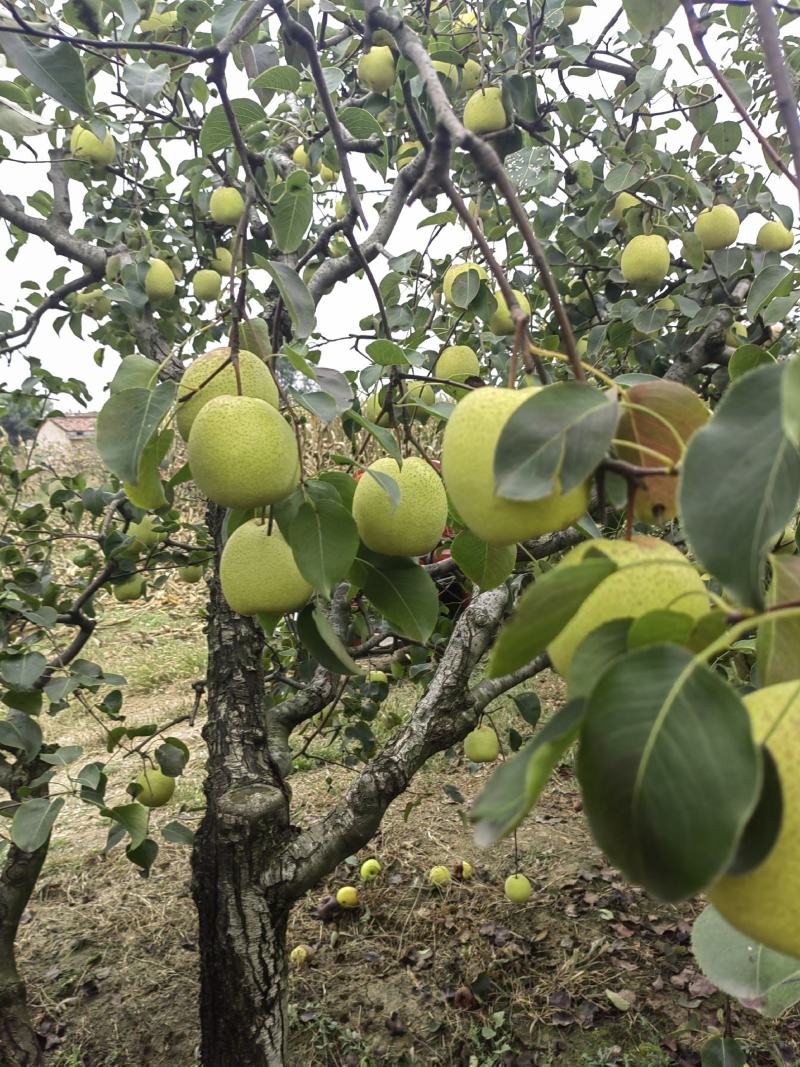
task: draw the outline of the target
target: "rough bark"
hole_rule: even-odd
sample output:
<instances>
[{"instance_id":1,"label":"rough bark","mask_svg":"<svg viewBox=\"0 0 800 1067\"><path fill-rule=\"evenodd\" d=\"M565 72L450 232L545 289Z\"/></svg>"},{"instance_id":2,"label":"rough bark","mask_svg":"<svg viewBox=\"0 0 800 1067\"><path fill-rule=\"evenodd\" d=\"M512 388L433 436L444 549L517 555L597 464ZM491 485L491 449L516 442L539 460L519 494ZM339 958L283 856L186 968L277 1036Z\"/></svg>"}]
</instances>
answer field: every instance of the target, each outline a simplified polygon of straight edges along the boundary
<instances>
[{"instance_id":1,"label":"rough bark","mask_svg":"<svg viewBox=\"0 0 800 1067\"><path fill-rule=\"evenodd\" d=\"M286 1033L286 926L290 904L278 885L267 894L262 887L263 870L290 835L288 789L268 752L263 708L264 684L262 664L263 634L257 621L231 613L220 591L217 565L211 584L208 641L208 720L203 732L208 748L205 815L197 835L193 858L193 892L199 919L201 979L200 1009L202 1062L207 1067L282 1067L285 1061ZM208 518L219 556L222 511L211 505Z\"/></svg>"},{"instance_id":2,"label":"rough bark","mask_svg":"<svg viewBox=\"0 0 800 1067\"><path fill-rule=\"evenodd\" d=\"M15 950L15 944L19 923L35 885L47 853L47 843L31 854L11 845L0 878L0 1066L9 1067L39 1067L43 1062L41 1048L29 1014L24 983L17 968Z\"/></svg>"}]
</instances>

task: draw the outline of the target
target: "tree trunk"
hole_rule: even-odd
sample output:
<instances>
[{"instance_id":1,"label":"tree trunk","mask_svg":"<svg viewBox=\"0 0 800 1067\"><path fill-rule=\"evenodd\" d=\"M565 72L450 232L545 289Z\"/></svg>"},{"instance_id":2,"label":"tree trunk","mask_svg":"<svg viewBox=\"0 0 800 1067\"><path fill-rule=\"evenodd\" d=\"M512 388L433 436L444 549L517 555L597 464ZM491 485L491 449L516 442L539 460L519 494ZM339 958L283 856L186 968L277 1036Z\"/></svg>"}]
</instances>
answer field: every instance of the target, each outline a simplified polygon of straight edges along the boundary
<instances>
[{"instance_id":1,"label":"tree trunk","mask_svg":"<svg viewBox=\"0 0 800 1067\"><path fill-rule=\"evenodd\" d=\"M11 844L0 878L0 1067L39 1067L43 1062L41 1047L31 1021L27 1005L25 987L16 965L15 944L20 919L27 905L47 854L48 844L46 843L33 853L24 852Z\"/></svg>"},{"instance_id":2,"label":"tree trunk","mask_svg":"<svg viewBox=\"0 0 800 1067\"><path fill-rule=\"evenodd\" d=\"M262 876L276 850L285 844L290 834L288 792L278 768L272 763L265 744L264 687L262 660L264 637L258 622L231 612L220 592L218 572L222 510L211 504L207 521L217 547L215 571L210 584L210 607L208 627L208 720L203 732L208 748L205 815L197 834L193 857L193 892L199 918L201 982L200 1006L202 1063L209 1067L284 1067L286 1045L286 926L292 899L281 896L280 887L265 891Z\"/></svg>"}]
</instances>

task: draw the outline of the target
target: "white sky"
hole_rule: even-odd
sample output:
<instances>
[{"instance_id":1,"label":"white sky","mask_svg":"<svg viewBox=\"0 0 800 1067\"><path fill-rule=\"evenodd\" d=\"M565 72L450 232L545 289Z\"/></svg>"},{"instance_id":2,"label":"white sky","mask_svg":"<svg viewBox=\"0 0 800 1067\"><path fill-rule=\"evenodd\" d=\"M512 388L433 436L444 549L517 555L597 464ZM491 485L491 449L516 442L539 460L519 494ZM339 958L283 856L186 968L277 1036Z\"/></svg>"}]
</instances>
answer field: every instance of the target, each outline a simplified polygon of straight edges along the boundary
<instances>
[{"instance_id":1,"label":"white sky","mask_svg":"<svg viewBox=\"0 0 800 1067\"><path fill-rule=\"evenodd\" d=\"M118 365L118 355L108 350L103 368L96 365L92 356L99 345L87 336L82 342L66 327L56 336L50 324L61 312L47 314L28 350L50 370L65 377L82 378L88 385L96 409L102 405L105 387ZM317 327L324 336L336 338L358 330L358 320L375 308L375 301L367 280L353 277L321 300L317 310ZM69 266L68 279L81 268L60 258L42 242L31 237L13 264L0 258L0 276L3 280L4 308L12 310L23 291L19 285L32 277L44 284L60 264ZM46 180L48 139L42 135L27 140L43 162L37 165L0 161L2 188L6 194L17 195L23 202L36 188L49 188ZM668 56L672 63L667 76L667 85L674 78L684 85L696 80L703 84L711 80L701 68L698 80L681 56L675 44L682 41L693 51L685 22L678 13L669 29L659 38L662 48L654 64L661 67ZM423 247L431 232L416 229L418 222L428 214L420 204L405 210L386 248L393 255ZM575 39L595 40L608 19L609 6L602 0L597 8L586 8L574 29ZM345 341L323 346L321 364L344 370L363 366L363 361ZM584 98L612 89L618 79L613 75L596 75L590 78L570 78L570 87ZM438 258L456 251L467 243L464 229L458 224L451 226L431 245L431 253ZM4 361L0 368L0 384L16 385L27 376L27 363L18 352L14 354L10 368ZM359 155L349 156L356 179L369 190L378 179ZM770 176L771 185L780 199L794 208L791 186ZM740 240L752 240L761 222L759 216L750 216L743 224ZM230 87L232 97L247 95L247 84L236 71ZM738 151L757 163L761 161L761 151L744 140ZM24 148L16 149L10 136L1 131L15 158L30 158ZM80 186L73 185L73 213L80 222ZM9 248L7 228L0 222L0 256ZM388 269L383 256L373 262L373 271L379 279ZM725 98L717 102L720 121L731 117ZM367 198L367 215L371 228L377 217ZM12 70L0 70L0 77L15 76ZM335 196L341 195L341 179ZM78 406L66 401L65 408ZM23 319L16 313L17 325ZM686 137L681 131L675 137Z\"/></svg>"}]
</instances>

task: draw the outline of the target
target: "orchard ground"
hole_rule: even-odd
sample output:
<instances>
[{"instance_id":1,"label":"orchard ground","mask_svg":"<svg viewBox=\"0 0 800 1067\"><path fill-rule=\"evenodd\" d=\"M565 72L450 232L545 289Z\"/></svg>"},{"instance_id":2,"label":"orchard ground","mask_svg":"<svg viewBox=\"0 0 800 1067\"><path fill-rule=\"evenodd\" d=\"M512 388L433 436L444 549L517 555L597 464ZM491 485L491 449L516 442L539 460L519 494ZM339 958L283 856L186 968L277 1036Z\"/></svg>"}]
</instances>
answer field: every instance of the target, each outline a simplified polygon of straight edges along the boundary
<instances>
[{"instance_id":1,"label":"orchard ground","mask_svg":"<svg viewBox=\"0 0 800 1067\"><path fill-rule=\"evenodd\" d=\"M457 752L435 759L389 812L369 854L381 859L383 875L361 892L362 909L334 924L319 921L317 905L343 884L358 884L358 865L343 865L293 911L288 945L307 944L314 949L309 966L292 969L290 1062L311 1067L407 1065L538 1067L556 1063L571 1067L699 1065L699 1046L725 1023L726 1000L698 973L689 948L690 925L697 908L659 905L615 875L588 836L571 765L561 764L538 807L519 832L520 867L535 884L530 904L516 909L502 895L502 881L513 869L512 842L479 852L465 823L466 807L491 772L491 767L472 773ZM49 1047L49 1067L191 1067L198 1036L196 914L190 894L189 848L164 843L149 880L142 879L119 851L104 855L105 827L77 803L59 818L46 866L21 929L20 955L39 1029ZM200 614L206 588L171 581L153 599L110 608L94 638L95 654L129 680L128 722L141 724L192 713L192 682L203 677L205 651ZM734 1004L729 1008L734 1031L746 1048L750 1067L800 1063L800 1013L793 1011L776 1025ZM339 765L342 747L317 739L291 782L301 819L313 819L345 785L351 772ZM203 706L195 722L178 724L169 732L190 744L193 757L170 805L152 814L159 827L177 818L194 828L200 819L204 767ZM85 746L87 760L104 756L103 732L77 716L52 723L54 739ZM430 866L463 860L475 865L473 881L434 891L425 881ZM395 717L412 707L414 686L393 683L381 716ZM535 683L546 715L561 701L561 682L546 674ZM109 795L119 799L138 768L116 758ZM499 701L495 722L508 727L516 714L509 701Z\"/></svg>"}]
</instances>

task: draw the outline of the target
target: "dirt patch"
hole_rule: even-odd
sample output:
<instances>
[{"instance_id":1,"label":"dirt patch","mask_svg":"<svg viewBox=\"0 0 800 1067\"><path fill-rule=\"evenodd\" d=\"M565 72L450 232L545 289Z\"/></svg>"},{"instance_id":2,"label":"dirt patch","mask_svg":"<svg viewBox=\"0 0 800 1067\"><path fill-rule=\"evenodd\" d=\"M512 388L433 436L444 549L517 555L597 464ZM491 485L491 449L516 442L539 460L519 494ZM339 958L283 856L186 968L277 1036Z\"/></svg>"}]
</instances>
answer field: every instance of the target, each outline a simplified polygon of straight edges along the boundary
<instances>
[{"instance_id":1,"label":"dirt patch","mask_svg":"<svg viewBox=\"0 0 800 1067\"><path fill-rule=\"evenodd\" d=\"M341 868L296 907L290 929L290 945L305 943L314 949L309 966L292 970L292 1064L374 1067L404 1064L527 1067L557 1063L570 1067L699 1065L698 1047L721 1024L724 999L695 971L688 936L695 908L662 906L625 883L605 862L587 834L571 764L561 764L537 809L517 834L518 863L534 884L534 896L523 908L508 904L501 891L504 878L515 869L513 841L479 853L464 822L465 808L491 771L473 773L455 756L438 758L390 810L371 849ZM164 842L150 879L142 879L121 855L104 855L105 828L77 804L59 824L48 862L22 929L20 953L34 1011L50 1041L50 1067L140 1067L141 1063L189 1067L196 1062L197 926L189 890L189 850ZM800 1020L796 1013L776 1026L736 1007L732 1015L737 1034L749 1045L749 1067L796 1063L800 1052ZM384 870L377 882L361 890L362 908L335 925L321 922L316 914L320 899L343 884L356 884L358 865L368 855L378 856ZM348 772L336 767L297 774L292 783L303 818L314 818L347 786ZM188 826L198 822L203 768L198 723L175 728L196 753L178 793ZM473 880L436 891L426 881L432 864L454 865L464 858L476 867ZM191 706L192 692L186 683L159 695L159 710L172 714ZM153 697L141 695L127 704L131 721L147 721ZM537 684L545 705L559 699L559 682L548 678ZM131 768L121 760L111 786L122 795ZM177 816L173 807L153 814L157 828ZM101 739L90 734L81 740L89 749Z\"/></svg>"}]
</instances>

